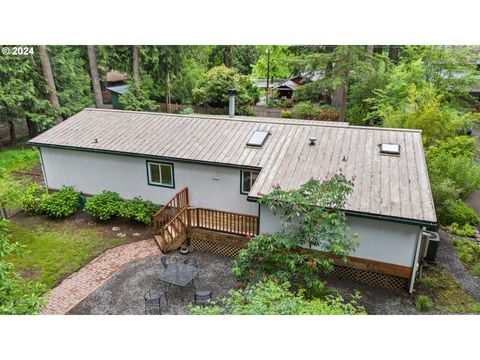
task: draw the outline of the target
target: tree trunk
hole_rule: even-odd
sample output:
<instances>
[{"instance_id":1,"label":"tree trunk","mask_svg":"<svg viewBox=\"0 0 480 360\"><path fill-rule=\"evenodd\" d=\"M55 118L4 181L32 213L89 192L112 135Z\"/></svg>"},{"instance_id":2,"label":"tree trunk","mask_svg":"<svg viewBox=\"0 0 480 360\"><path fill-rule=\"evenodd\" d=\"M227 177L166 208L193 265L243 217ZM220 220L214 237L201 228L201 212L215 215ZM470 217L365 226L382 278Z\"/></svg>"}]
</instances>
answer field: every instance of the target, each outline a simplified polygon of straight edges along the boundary
<instances>
[{"instance_id":1,"label":"tree trunk","mask_svg":"<svg viewBox=\"0 0 480 360\"><path fill-rule=\"evenodd\" d=\"M371 57L373 55L374 49L374 45L367 45L367 55Z\"/></svg>"},{"instance_id":2,"label":"tree trunk","mask_svg":"<svg viewBox=\"0 0 480 360\"><path fill-rule=\"evenodd\" d=\"M43 74L49 89L49 99L52 106L55 111L59 107L59 103L57 95L55 83L48 53L46 45L39 45L38 48L40 55L41 66ZM57 114L56 117L56 122L59 123L63 120L61 116Z\"/></svg>"},{"instance_id":3,"label":"tree trunk","mask_svg":"<svg viewBox=\"0 0 480 360\"><path fill-rule=\"evenodd\" d=\"M27 117L26 116L26 121L28 129L29 137L30 140L38 135L38 128L37 124Z\"/></svg>"},{"instance_id":4,"label":"tree trunk","mask_svg":"<svg viewBox=\"0 0 480 360\"><path fill-rule=\"evenodd\" d=\"M100 83L98 68L97 63L96 50L94 45L87 45L87 49L91 76L93 90L95 98L95 103L97 108L103 108L103 101Z\"/></svg>"},{"instance_id":5,"label":"tree trunk","mask_svg":"<svg viewBox=\"0 0 480 360\"><path fill-rule=\"evenodd\" d=\"M389 48L389 52L388 57L395 63L399 62L398 61L398 55L400 46L398 45L390 45Z\"/></svg>"},{"instance_id":6,"label":"tree trunk","mask_svg":"<svg viewBox=\"0 0 480 360\"><path fill-rule=\"evenodd\" d=\"M170 102L169 77L168 67L169 66L165 65L165 96L166 112L169 113Z\"/></svg>"},{"instance_id":7,"label":"tree trunk","mask_svg":"<svg viewBox=\"0 0 480 360\"><path fill-rule=\"evenodd\" d=\"M16 132L14 120L10 119L8 121L9 130L10 142L12 146L16 146L17 145Z\"/></svg>"},{"instance_id":8,"label":"tree trunk","mask_svg":"<svg viewBox=\"0 0 480 360\"><path fill-rule=\"evenodd\" d=\"M349 69L345 69L344 74L344 83L341 87L341 98L339 116L339 121L345 122L346 121L347 109L347 103L348 87Z\"/></svg>"},{"instance_id":9,"label":"tree trunk","mask_svg":"<svg viewBox=\"0 0 480 360\"><path fill-rule=\"evenodd\" d=\"M140 74L139 59L139 55L138 46L133 45L132 49L133 65L133 69L134 81L137 88L141 87L140 86Z\"/></svg>"},{"instance_id":10,"label":"tree trunk","mask_svg":"<svg viewBox=\"0 0 480 360\"><path fill-rule=\"evenodd\" d=\"M231 67L232 56L231 51L232 46L230 45L225 45L227 46L223 46L223 62L226 67L229 68Z\"/></svg>"}]
</instances>

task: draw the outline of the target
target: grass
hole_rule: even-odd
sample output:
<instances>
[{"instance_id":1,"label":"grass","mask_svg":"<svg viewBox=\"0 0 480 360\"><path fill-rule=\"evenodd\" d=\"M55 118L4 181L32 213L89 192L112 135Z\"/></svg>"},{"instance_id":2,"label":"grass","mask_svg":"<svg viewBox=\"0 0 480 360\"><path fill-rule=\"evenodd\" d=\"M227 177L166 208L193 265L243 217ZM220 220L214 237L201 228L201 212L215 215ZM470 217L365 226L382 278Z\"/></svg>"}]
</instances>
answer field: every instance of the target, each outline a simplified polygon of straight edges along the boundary
<instances>
[{"instance_id":1,"label":"grass","mask_svg":"<svg viewBox=\"0 0 480 360\"><path fill-rule=\"evenodd\" d=\"M98 256L108 249L129 242L124 238L106 238L93 229L82 229L75 226L75 224L66 222L50 223L46 226L38 225L28 228L12 222L8 225L12 236L12 240L24 245L27 252L22 256L11 256L6 260L13 264L15 269L24 279L35 279L44 284L47 288L51 288L58 284L63 278L76 271L92 259Z\"/></svg>"},{"instance_id":2,"label":"grass","mask_svg":"<svg viewBox=\"0 0 480 360\"><path fill-rule=\"evenodd\" d=\"M445 270L435 266L431 266L425 276L417 282L418 286L418 294L417 299L421 296L430 298L431 302L431 310L442 313L455 314L464 314L471 313L480 314L480 304L475 301L467 294L463 290L460 285L455 282ZM422 299L417 301L417 306L421 306L418 301L425 303L429 301Z\"/></svg>"},{"instance_id":3,"label":"grass","mask_svg":"<svg viewBox=\"0 0 480 360\"><path fill-rule=\"evenodd\" d=\"M10 174L16 171L28 171L35 167L39 163L39 159L38 152L32 149L16 149L12 150L0 150L0 168L4 169Z\"/></svg>"}]
</instances>

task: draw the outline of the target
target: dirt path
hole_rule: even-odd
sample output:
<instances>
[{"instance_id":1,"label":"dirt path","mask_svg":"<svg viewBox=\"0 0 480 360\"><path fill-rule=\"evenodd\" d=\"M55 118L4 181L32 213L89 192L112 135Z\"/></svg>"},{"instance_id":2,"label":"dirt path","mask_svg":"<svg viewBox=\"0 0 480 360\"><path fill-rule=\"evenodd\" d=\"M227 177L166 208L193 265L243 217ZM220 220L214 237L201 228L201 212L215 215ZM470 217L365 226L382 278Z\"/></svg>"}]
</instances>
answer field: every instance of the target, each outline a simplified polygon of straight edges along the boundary
<instances>
[{"instance_id":1,"label":"dirt path","mask_svg":"<svg viewBox=\"0 0 480 360\"><path fill-rule=\"evenodd\" d=\"M462 287L464 291L476 301L480 303L480 278L473 275L467 270L459 259L452 244L452 238L450 234L440 230L439 233L441 237L441 240L437 256L437 261L439 266L447 271L454 280Z\"/></svg>"},{"instance_id":2,"label":"dirt path","mask_svg":"<svg viewBox=\"0 0 480 360\"><path fill-rule=\"evenodd\" d=\"M120 246L109 250L67 278L58 286L51 291L47 305L42 310L42 314L65 314L98 288L108 280L109 278L129 264L141 260L161 255L159 248L153 239L151 239Z\"/></svg>"}]
</instances>

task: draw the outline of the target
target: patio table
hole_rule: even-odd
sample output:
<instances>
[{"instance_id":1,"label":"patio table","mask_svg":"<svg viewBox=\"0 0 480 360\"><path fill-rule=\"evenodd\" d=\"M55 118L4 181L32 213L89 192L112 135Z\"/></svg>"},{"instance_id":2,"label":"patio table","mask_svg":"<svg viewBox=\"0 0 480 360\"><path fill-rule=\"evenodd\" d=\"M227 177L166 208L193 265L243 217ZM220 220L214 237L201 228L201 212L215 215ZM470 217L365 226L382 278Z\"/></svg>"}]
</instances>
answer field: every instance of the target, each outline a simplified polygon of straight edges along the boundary
<instances>
[{"instance_id":1,"label":"patio table","mask_svg":"<svg viewBox=\"0 0 480 360\"><path fill-rule=\"evenodd\" d=\"M187 265L182 263L173 263L168 265L166 269L160 275L160 280L166 283L180 287L184 287L190 283L195 277L198 273L198 269L191 265Z\"/></svg>"}]
</instances>

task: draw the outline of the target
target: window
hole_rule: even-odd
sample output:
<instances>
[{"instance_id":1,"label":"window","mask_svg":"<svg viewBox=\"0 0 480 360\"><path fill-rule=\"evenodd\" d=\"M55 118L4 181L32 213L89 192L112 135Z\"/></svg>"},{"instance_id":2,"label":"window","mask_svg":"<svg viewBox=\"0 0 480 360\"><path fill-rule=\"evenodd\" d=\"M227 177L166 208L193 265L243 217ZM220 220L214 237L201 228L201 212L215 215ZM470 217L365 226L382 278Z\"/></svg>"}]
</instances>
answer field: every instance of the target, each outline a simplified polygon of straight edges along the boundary
<instances>
[{"instance_id":1,"label":"window","mask_svg":"<svg viewBox=\"0 0 480 360\"><path fill-rule=\"evenodd\" d=\"M151 185L167 187L173 188L175 187L174 178L174 173L173 164L169 163L151 162L147 160L147 166L148 184Z\"/></svg>"},{"instance_id":2,"label":"window","mask_svg":"<svg viewBox=\"0 0 480 360\"><path fill-rule=\"evenodd\" d=\"M399 155L400 155L400 145L398 144L393 144L383 143L379 145L380 147L380 153L384 154Z\"/></svg>"},{"instance_id":3,"label":"window","mask_svg":"<svg viewBox=\"0 0 480 360\"><path fill-rule=\"evenodd\" d=\"M250 191L258 176L259 172L255 171L245 170L241 170L241 193L244 194L248 194Z\"/></svg>"},{"instance_id":4,"label":"window","mask_svg":"<svg viewBox=\"0 0 480 360\"><path fill-rule=\"evenodd\" d=\"M270 135L268 131L266 131L256 130L253 134L249 140L246 145L249 146L258 147L262 147L268 136L269 135Z\"/></svg>"}]
</instances>

